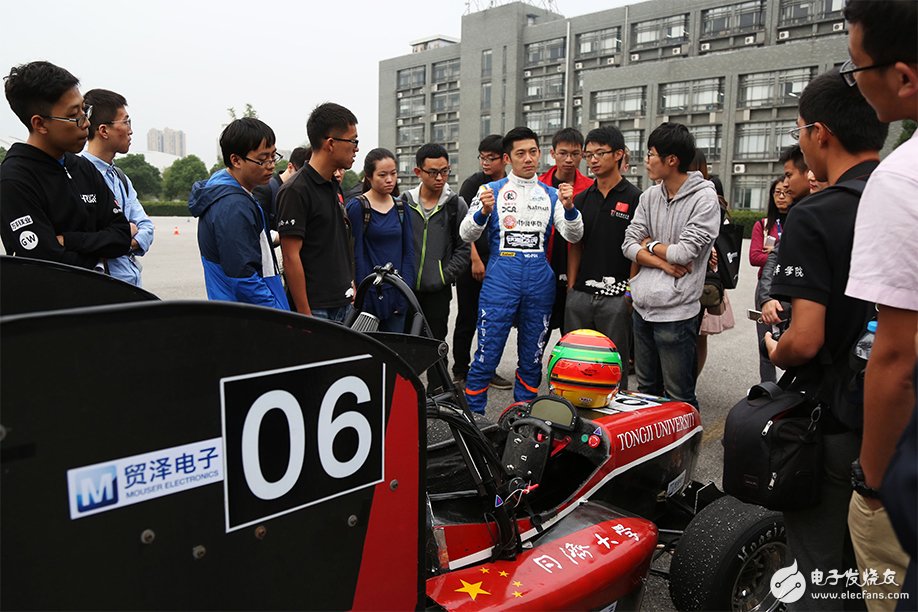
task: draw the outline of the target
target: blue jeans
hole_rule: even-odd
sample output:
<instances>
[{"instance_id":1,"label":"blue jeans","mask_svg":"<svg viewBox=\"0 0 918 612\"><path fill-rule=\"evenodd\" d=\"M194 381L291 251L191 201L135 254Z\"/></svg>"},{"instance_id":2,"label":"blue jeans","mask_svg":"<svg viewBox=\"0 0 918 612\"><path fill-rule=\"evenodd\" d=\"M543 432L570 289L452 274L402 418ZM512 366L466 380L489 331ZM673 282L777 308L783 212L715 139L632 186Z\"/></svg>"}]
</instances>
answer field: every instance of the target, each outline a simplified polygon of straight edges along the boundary
<instances>
[{"instance_id":1,"label":"blue jeans","mask_svg":"<svg viewBox=\"0 0 918 612\"><path fill-rule=\"evenodd\" d=\"M312 317L328 320L339 323L342 323L352 307L351 303L346 305L332 308L312 308Z\"/></svg>"},{"instance_id":2,"label":"blue jeans","mask_svg":"<svg viewBox=\"0 0 918 612\"><path fill-rule=\"evenodd\" d=\"M682 321L666 322L647 322L634 310L633 315L635 369L640 392L667 397L674 400L686 402L698 408L695 373L697 365L696 349L698 330L698 315Z\"/></svg>"}]
</instances>

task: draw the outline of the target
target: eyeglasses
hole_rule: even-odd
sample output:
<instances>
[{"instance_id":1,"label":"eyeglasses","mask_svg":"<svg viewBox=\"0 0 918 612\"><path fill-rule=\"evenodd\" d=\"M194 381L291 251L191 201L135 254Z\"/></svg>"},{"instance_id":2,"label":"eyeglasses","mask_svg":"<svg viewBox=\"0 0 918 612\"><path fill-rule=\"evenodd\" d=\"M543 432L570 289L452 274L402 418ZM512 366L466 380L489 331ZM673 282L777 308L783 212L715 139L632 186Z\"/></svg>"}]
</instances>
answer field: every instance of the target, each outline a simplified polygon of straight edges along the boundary
<instances>
[{"instance_id":1,"label":"eyeglasses","mask_svg":"<svg viewBox=\"0 0 918 612\"><path fill-rule=\"evenodd\" d=\"M568 158L575 159L582 156L582 151L578 151L566 152L557 152L557 151L552 154L555 159L564 159Z\"/></svg>"},{"instance_id":2,"label":"eyeglasses","mask_svg":"<svg viewBox=\"0 0 918 612\"><path fill-rule=\"evenodd\" d=\"M858 67L849 59L839 68L839 73L844 79L848 86L854 86L857 84L853 73L869 70L883 68L893 65L896 62L886 62L863 67Z\"/></svg>"},{"instance_id":3,"label":"eyeglasses","mask_svg":"<svg viewBox=\"0 0 918 612\"><path fill-rule=\"evenodd\" d=\"M486 156L479 154L478 159L483 162L494 163L503 159L499 156Z\"/></svg>"},{"instance_id":4,"label":"eyeglasses","mask_svg":"<svg viewBox=\"0 0 918 612\"><path fill-rule=\"evenodd\" d=\"M275 152L272 156L265 160L257 160L251 159L246 156L242 156L245 160L260 166L269 165L275 166L284 157L279 153Z\"/></svg>"},{"instance_id":5,"label":"eyeglasses","mask_svg":"<svg viewBox=\"0 0 918 612\"><path fill-rule=\"evenodd\" d=\"M326 137L334 141L347 142L351 143L355 148L359 148L359 140L355 138L356 139L350 139L334 137L328 136Z\"/></svg>"},{"instance_id":6,"label":"eyeglasses","mask_svg":"<svg viewBox=\"0 0 918 612\"><path fill-rule=\"evenodd\" d=\"M657 153L652 152L648 152L646 155L646 160L649 162L652 157L657 157L662 160L663 158L664 160L664 156L662 156Z\"/></svg>"},{"instance_id":7,"label":"eyeglasses","mask_svg":"<svg viewBox=\"0 0 918 612\"><path fill-rule=\"evenodd\" d=\"M823 127L830 133L833 133L831 129L823 122L814 122L807 125L791 128L788 132L789 136L795 141L799 141L800 135L801 130L815 126L818 123L822 123Z\"/></svg>"},{"instance_id":8,"label":"eyeglasses","mask_svg":"<svg viewBox=\"0 0 918 612\"><path fill-rule=\"evenodd\" d=\"M774 193L774 197L789 197L791 192L787 190L775 189Z\"/></svg>"},{"instance_id":9,"label":"eyeglasses","mask_svg":"<svg viewBox=\"0 0 918 612\"><path fill-rule=\"evenodd\" d=\"M582 155L585 160L589 162L595 157L600 162L604 156L608 154L611 154L615 151L609 150L600 150L602 151L588 152L584 151Z\"/></svg>"},{"instance_id":10,"label":"eyeglasses","mask_svg":"<svg viewBox=\"0 0 918 612\"><path fill-rule=\"evenodd\" d=\"M121 123L126 125L131 128L132 122L131 118L127 118L125 119L106 122L105 121L106 124L113 125Z\"/></svg>"},{"instance_id":11,"label":"eyeglasses","mask_svg":"<svg viewBox=\"0 0 918 612\"><path fill-rule=\"evenodd\" d=\"M76 124L77 128L84 129L88 126L91 117L93 108L91 105L86 105L83 110L83 114L73 118L47 115L39 115L43 118L69 122Z\"/></svg>"},{"instance_id":12,"label":"eyeglasses","mask_svg":"<svg viewBox=\"0 0 918 612\"><path fill-rule=\"evenodd\" d=\"M448 177L451 171L450 168L445 168L440 170L434 169L421 169L421 171L425 173L432 178L436 178L439 176Z\"/></svg>"}]
</instances>

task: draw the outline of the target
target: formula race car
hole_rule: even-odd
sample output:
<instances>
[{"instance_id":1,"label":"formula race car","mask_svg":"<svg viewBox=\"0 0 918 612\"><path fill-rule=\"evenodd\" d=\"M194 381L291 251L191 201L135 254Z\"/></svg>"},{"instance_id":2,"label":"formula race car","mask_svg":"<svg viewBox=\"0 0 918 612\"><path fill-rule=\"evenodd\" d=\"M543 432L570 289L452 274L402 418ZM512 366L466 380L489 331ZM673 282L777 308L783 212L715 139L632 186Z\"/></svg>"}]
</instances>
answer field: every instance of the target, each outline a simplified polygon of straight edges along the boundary
<instances>
[{"instance_id":1,"label":"formula race car","mask_svg":"<svg viewBox=\"0 0 918 612\"><path fill-rule=\"evenodd\" d=\"M444 369L445 345L430 338L419 307L401 335L375 332L372 317L357 309L344 326L263 308L212 302L160 302L152 295L96 273L43 262L2 257L0 261L0 358L2 365L0 436L2 560L0 605L5 609L498 609L639 609L649 572L669 577L671 599L678 609L776 609L768 579L786 563L782 516L742 503L692 479L703 432L698 412L689 405L621 390L608 406L586 410L552 394L507 408L495 424L472 415ZM386 282L411 293L392 270L380 269L359 286L356 302ZM655 560L672 555L668 572Z\"/></svg>"}]
</instances>

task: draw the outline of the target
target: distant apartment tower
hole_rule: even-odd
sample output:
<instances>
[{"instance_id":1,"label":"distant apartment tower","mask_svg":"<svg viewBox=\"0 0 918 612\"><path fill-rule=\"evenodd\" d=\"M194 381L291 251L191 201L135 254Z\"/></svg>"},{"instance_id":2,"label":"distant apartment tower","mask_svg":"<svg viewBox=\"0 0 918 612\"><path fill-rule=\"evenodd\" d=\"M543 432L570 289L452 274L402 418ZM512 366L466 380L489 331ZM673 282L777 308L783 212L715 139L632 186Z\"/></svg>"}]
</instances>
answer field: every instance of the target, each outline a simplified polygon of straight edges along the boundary
<instances>
[{"instance_id":1,"label":"distant apartment tower","mask_svg":"<svg viewBox=\"0 0 918 612\"><path fill-rule=\"evenodd\" d=\"M402 189L415 184L414 153L419 145L430 140L444 145L450 153L454 185L477 170L477 143L487 133L503 134L516 125L528 125L541 136L543 168L553 163L548 153L552 134L563 126L575 126L583 132L605 124L621 128L632 155L628 179L643 189L649 186L644 168L647 136L659 122L674 121L688 125L713 170L721 178L732 207L764 209L769 182L783 172L777 158L781 149L793 143L788 130L796 125L798 96L813 76L843 62L848 54L841 0L654 0L570 18L519 1L463 15L461 41L439 37L412 42L412 53L379 62L379 144L397 151Z\"/></svg>"},{"instance_id":2,"label":"distant apartment tower","mask_svg":"<svg viewBox=\"0 0 918 612\"><path fill-rule=\"evenodd\" d=\"M148 150L162 152L182 157L186 156L186 144L184 131L178 130L173 130L167 127L163 130L159 130L154 128L148 131L147 140L147 146Z\"/></svg>"}]
</instances>

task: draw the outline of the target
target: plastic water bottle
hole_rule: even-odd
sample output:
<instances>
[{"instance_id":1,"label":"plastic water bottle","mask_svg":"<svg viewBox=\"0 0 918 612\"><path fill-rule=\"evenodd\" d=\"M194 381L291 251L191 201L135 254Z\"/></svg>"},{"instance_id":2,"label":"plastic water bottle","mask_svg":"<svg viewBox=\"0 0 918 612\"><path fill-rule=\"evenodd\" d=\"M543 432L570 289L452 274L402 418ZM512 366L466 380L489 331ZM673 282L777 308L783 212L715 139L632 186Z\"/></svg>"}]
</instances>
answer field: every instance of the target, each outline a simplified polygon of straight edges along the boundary
<instances>
[{"instance_id":1,"label":"plastic water bottle","mask_svg":"<svg viewBox=\"0 0 918 612\"><path fill-rule=\"evenodd\" d=\"M855 348L855 355L859 358L865 361L869 360L870 355L877 327L877 321L873 320L867 323L866 331L858 341Z\"/></svg>"}]
</instances>

